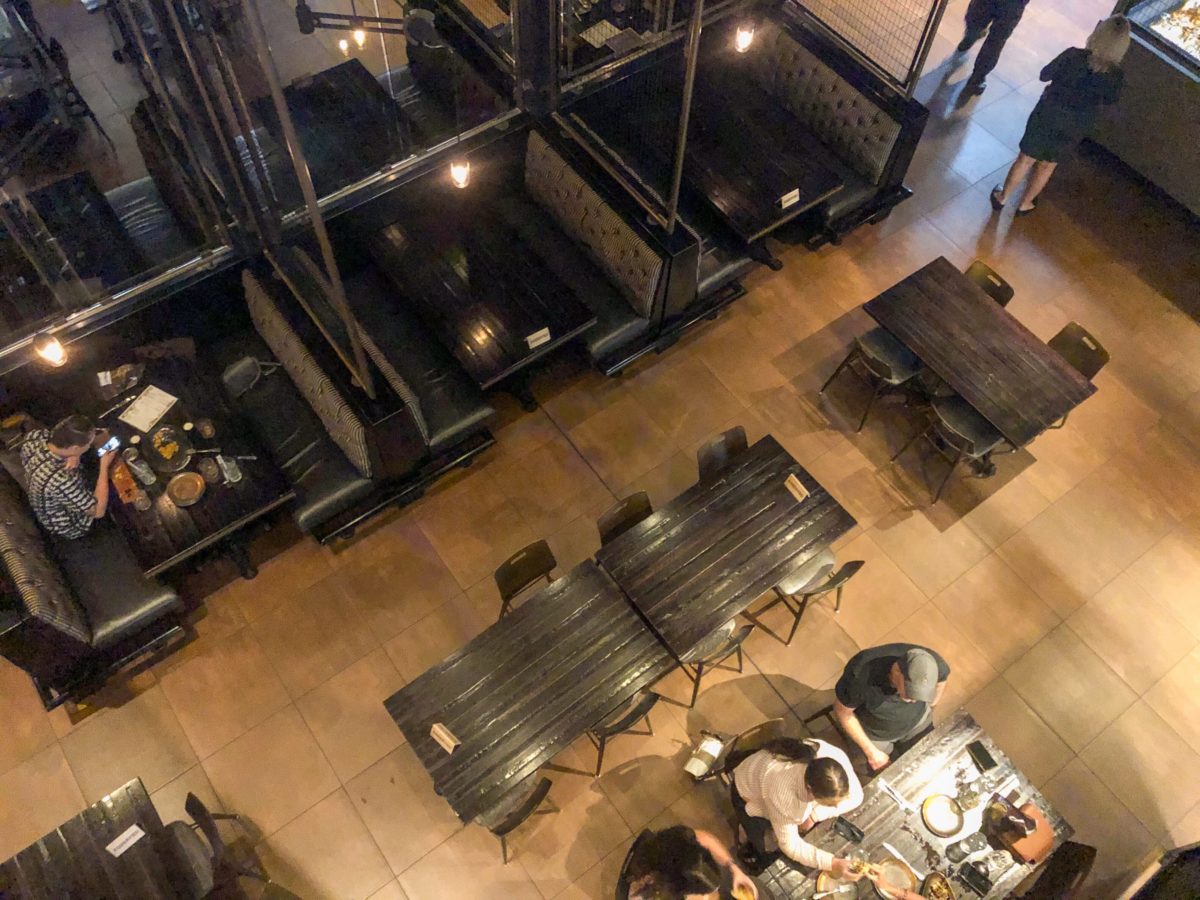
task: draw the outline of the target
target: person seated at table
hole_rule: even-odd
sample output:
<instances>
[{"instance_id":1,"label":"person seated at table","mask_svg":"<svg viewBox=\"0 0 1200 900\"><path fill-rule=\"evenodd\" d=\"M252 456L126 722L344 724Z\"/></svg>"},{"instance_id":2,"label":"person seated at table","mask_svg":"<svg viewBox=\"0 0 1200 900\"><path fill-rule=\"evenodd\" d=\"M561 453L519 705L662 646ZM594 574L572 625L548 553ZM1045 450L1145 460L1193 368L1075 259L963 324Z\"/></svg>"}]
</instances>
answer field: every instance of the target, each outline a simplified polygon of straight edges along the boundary
<instances>
[{"instance_id":1,"label":"person seated at table","mask_svg":"<svg viewBox=\"0 0 1200 900\"><path fill-rule=\"evenodd\" d=\"M106 514L109 495L109 470L117 453L108 453L99 457L99 475L93 489L87 490L80 466L83 455L93 447L99 433L90 420L82 415L72 415L59 422L54 428L31 431L21 445L20 454L26 478L28 499L38 520L49 533L63 538L77 539L88 533L93 522Z\"/></svg>"},{"instance_id":2,"label":"person seated at table","mask_svg":"<svg viewBox=\"0 0 1200 900\"><path fill-rule=\"evenodd\" d=\"M933 650L912 644L892 643L862 650L849 660L835 688L834 715L843 731L864 753L872 771L879 771L920 739L932 726L932 711L942 697L951 670L943 658Z\"/></svg>"},{"instance_id":3,"label":"person seated at table","mask_svg":"<svg viewBox=\"0 0 1200 900\"><path fill-rule=\"evenodd\" d=\"M749 755L734 767L731 799L752 851L763 859L773 850L767 844L768 834L773 831L775 845L783 854L802 865L829 871L839 878L848 877L850 861L817 848L805 840L803 835L818 823L845 813L859 806L863 800L863 790L844 751L824 741L781 738L769 742L760 750Z\"/></svg>"},{"instance_id":4,"label":"person seated at table","mask_svg":"<svg viewBox=\"0 0 1200 900\"><path fill-rule=\"evenodd\" d=\"M640 840L622 875L628 887L628 900L727 900L731 897L755 899L759 896L755 884L735 863L732 856L717 837L708 832L679 825L648 834Z\"/></svg>"}]
</instances>

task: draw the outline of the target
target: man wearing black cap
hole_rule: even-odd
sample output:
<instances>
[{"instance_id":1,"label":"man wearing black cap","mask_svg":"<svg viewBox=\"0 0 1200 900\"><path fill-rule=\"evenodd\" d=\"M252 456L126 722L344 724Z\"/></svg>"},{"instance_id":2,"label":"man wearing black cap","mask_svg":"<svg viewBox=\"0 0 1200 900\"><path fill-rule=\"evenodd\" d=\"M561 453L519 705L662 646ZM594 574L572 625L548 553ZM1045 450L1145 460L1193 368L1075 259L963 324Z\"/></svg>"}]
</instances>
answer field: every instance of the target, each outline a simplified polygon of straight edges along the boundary
<instances>
[{"instance_id":1,"label":"man wearing black cap","mask_svg":"<svg viewBox=\"0 0 1200 900\"><path fill-rule=\"evenodd\" d=\"M987 32L987 37L977 57L973 71L964 88L967 95L980 94L986 89L986 79L999 60L1003 47L1019 23L1029 0L971 0L965 16L965 32L956 52L965 53Z\"/></svg>"},{"instance_id":2,"label":"man wearing black cap","mask_svg":"<svg viewBox=\"0 0 1200 900\"><path fill-rule=\"evenodd\" d=\"M864 753L872 770L877 771L888 765L893 755L899 756L932 726L932 709L941 699L950 668L943 658L932 650L912 644L892 643L862 650L849 660L835 688L834 714L843 731Z\"/></svg>"}]
</instances>

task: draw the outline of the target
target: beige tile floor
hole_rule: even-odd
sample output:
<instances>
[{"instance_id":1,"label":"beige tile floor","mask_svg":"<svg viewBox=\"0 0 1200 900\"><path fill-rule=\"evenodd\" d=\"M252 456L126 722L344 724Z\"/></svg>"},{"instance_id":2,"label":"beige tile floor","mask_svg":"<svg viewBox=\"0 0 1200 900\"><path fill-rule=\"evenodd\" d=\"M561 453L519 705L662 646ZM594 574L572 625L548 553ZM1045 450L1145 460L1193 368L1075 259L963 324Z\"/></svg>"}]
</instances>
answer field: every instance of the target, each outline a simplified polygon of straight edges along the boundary
<instances>
[{"instance_id":1,"label":"beige tile floor","mask_svg":"<svg viewBox=\"0 0 1200 900\"><path fill-rule=\"evenodd\" d=\"M983 98L959 109L952 101L966 67L942 64L958 35L962 1L948 11L921 93L935 112L911 175L918 194L885 223L815 253L786 248L784 271L751 275L748 295L724 317L615 381L561 361L534 384L543 408L525 415L505 403L496 447L480 462L336 551L273 533L255 550L265 561L258 579L210 589L196 623L198 639L155 668L107 690L90 716L46 715L21 672L0 665L0 857L8 856L128 777L142 776L166 817L178 817L187 791L250 817L260 855L273 875L300 896L315 898L598 898L608 896L624 850L640 828L682 821L727 833L723 800L679 777L687 740L703 727L736 730L768 716L812 711L826 700L844 661L861 647L892 638L921 641L942 650L954 668L947 704L965 704L1101 854L1087 897L1111 897L1154 849L1200 839L1200 732L1194 713L1200 670L1200 331L1195 322L1195 264L1171 249L1170 227L1131 183L1085 159L1066 166L1035 217L991 216L986 192L1013 155L1041 61L1081 36L1107 5L1101 0L1032 5ZM562 810L519 830L507 868L490 834L456 821L383 711L383 698L486 627L499 605L489 573L509 552L530 539L547 536L564 571L596 550L595 516L623 492L644 488L660 504L693 482L695 445L734 423L778 436L859 519L860 526L838 544L841 557L868 560L837 616L823 606L810 611L790 648L761 633L752 637L744 674L714 673L694 711L663 703L655 713L655 738L619 738L601 779L554 773L554 798ZM915 424L906 410L886 403L861 435L847 427L862 396L847 379L823 401L814 392L866 319L857 306L939 253L961 265L982 256L1016 284L1013 312L1045 339L1073 317L1091 327L1114 354L1092 399L1025 452L1003 458L994 480L956 482L938 508L927 508L918 458L890 468L886 458ZM669 698L686 699L688 684L675 674L659 687ZM560 762L586 767L591 751L581 741Z\"/></svg>"}]
</instances>

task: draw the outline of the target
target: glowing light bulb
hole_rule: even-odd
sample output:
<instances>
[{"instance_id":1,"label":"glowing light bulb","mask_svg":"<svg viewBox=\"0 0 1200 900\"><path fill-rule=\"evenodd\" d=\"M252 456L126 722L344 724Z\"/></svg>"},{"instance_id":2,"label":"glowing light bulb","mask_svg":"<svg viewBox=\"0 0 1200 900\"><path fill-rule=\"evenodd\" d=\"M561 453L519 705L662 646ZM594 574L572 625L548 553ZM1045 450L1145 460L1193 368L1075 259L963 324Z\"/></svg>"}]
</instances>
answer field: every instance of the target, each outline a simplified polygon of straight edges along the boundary
<instances>
[{"instance_id":1,"label":"glowing light bulb","mask_svg":"<svg viewBox=\"0 0 1200 900\"><path fill-rule=\"evenodd\" d=\"M357 28L352 31L352 36L358 48L361 49L364 47L366 39L366 32L361 28Z\"/></svg>"},{"instance_id":2,"label":"glowing light bulb","mask_svg":"<svg viewBox=\"0 0 1200 900\"><path fill-rule=\"evenodd\" d=\"M338 41L338 47L341 52L344 56L349 56L349 43L346 39L342 39Z\"/></svg>"},{"instance_id":3,"label":"glowing light bulb","mask_svg":"<svg viewBox=\"0 0 1200 900\"><path fill-rule=\"evenodd\" d=\"M67 362L67 353L62 343L55 337L46 333L40 333L33 339L33 348L38 355L53 367L61 367Z\"/></svg>"},{"instance_id":4,"label":"glowing light bulb","mask_svg":"<svg viewBox=\"0 0 1200 900\"><path fill-rule=\"evenodd\" d=\"M735 48L736 52L741 53L747 52L753 42L755 35L755 28L753 24L741 24L737 29L735 36Z\"/></svg>"},{"instance_id":5,"label":"glowing light bulb","mask_svg":"<svg viewBox=\"0 0 1200 900\"><path fill-rule=\"evenodd\" d=\"M470 162L464 159L455 160L450 163L450 178L455 187L462 189L466 188L470 182Z\"/></svg>"}]
</instances>

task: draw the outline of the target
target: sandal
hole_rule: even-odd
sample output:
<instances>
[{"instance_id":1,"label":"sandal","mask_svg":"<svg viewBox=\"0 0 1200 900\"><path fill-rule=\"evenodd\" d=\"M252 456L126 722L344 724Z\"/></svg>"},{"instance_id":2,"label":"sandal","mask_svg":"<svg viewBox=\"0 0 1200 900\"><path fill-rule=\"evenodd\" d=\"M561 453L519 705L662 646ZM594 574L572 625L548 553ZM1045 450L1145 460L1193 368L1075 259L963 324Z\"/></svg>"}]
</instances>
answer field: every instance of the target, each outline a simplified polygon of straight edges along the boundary
<instances>
[{"instance_id":1,"label":"sandal","mask_svg":"<svg viewBox=\"0 0 1200 900\"><path fill-rule=\"evenodd\" d=\"M1014 217L1022 217L1030 214L1036 210L1038 202L1036 197L1032 202L1029 209L1019 209L1015 212Z\"/></svg>"},{"instance_id":2,"label":"sandal","mask_svg":"<svg viewBox=\"0 0 1200 900\"><path fill-rule=\"evenodd\" d=\"M1004 201L1000 200L999 196L1002 192L1002 187L998 186L993 188L990 194L990 200L993 210L997 211L1001 211L1005 205Z\"/></svg>"}]
</instances>

